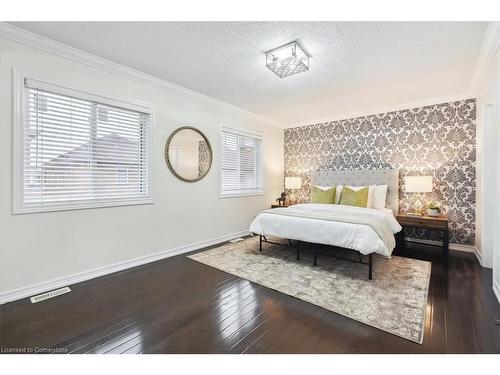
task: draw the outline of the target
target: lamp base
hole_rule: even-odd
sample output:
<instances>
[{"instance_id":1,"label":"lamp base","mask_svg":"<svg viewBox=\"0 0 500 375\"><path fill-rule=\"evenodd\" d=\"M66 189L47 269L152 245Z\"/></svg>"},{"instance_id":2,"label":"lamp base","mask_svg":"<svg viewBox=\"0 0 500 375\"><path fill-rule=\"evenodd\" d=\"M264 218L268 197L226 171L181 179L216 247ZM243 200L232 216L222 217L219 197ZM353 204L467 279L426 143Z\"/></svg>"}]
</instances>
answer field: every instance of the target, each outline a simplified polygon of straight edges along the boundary
<instances>
[{"instance_id":1,"label":"lamp base","mask_svg":"<svg viewBox=\"0 0 500 375\"><path fill-rule=\"evenodd\" d=\"M297 200L294 194L292 194L294 193L290 194L287 200L287 204L290 205L292 205L297 204Z\"/></svg>"},{"instance_id":2,"label":"lamp base","mask_svg":"<svg viewBox=\"0 0 500 375\"><path fill-rule=\"evenodd\" d=\"M423 216L423 214L420 210L420 212L416 211L408 211L404 213L409 216L415 216L419 217Z\"/></svg>"},{"instance_id":3,"label":"lamp base","mask_svg":"<svg viewBox=\"0 0 500 375\"><path fill-rule=\"evenodd\" d=\"M417 198L414 202L409 212L407 212L408 215L421 216L423 215L423 204L419 197L417 197Z\"/></svg>"}]
</instances>

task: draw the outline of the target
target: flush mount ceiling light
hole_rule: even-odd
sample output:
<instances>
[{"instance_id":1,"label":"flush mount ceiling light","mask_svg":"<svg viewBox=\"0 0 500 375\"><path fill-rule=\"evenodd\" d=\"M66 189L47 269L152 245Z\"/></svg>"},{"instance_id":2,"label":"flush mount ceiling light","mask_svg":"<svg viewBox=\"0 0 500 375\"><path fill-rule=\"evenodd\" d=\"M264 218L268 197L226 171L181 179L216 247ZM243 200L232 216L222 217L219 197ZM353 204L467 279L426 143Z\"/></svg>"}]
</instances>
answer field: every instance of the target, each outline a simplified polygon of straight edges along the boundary
<instances>
[{"instance_id":1,"label":"flush mount ceiling light","mask_svg":"<svg viewBox=\"0 0 500 375\"><path fill-rule=\"evenodd\" d=\"M281 78L283 78L291 75L309 70L309 56L303 49L298 42L295 41L281 47L266 52L266 66L273 72Z\"/></svg>"}]
</instances>

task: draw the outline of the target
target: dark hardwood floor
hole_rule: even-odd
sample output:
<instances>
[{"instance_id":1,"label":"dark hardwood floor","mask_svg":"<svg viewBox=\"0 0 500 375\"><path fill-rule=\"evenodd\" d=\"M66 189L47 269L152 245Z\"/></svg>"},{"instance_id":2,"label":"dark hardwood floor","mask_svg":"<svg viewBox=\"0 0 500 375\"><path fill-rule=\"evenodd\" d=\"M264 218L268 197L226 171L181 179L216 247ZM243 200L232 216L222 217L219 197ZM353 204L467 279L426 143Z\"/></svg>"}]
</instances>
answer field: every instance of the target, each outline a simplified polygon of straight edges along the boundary
<instances>
[{"instance_id":1,"label":"dark hardwood floor","mask_svg":"<svg viewBox=\"0 0 500 375\"><path fill-rule=\"evenodd\" d=\"M433 261L423 345L417 344L305 302L193 261L182 255L70 286L73 292L34 305L27 299L5 304L0 307L0 345L4 352L10 348L29 348L35 352L84 353L500 353L500 326L495 326L494 319L500 315L499 305L491 289L491 271L481 267L473 255L468 253L451 252L449 267L445 268L441 262L439 249L431 246L407 244L403 255ZM310 252L303 251L304 262L311 256Z\"/></svg>"}]
</instances>

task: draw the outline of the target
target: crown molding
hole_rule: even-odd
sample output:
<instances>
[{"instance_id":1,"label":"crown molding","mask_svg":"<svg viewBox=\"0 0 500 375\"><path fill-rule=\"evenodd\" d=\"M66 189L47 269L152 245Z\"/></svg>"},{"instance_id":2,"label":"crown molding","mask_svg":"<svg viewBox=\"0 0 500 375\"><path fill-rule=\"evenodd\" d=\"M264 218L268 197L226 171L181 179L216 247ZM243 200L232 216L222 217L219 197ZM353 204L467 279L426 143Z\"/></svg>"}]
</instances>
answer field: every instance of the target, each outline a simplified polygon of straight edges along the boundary
<instances>
[{"instance_id":1,"label":"crown molding","mask_svg":"<svg viewBox=\"0 0 500 375\"><path fill-rule=\"evenodd\" d=\"M0 38L15 42L70 60L86 65L93 68L125 78L172 94L182 96L196 100L204 104L214 107L238 112L258 121L274 127L283 128L282 125L265 117L255 113L181 86L151 75L94 55L81 50L56 41L0 21Z\"/></svg>"},{"instance_id":2,"label":"crown molding","mask_svg":"<svg viewBox=\"0 0 500 375\"><path fill-rule=\"evenodd\" d=\"M476 62L470 86L470 92L474 94L474 96L478 96L484 81L499 49L500 45L500 22L489 22L487 30L485 34L479 56Z\"/></svg>"},{"instance_id":3,"label":"crown molding","mask_svg":"<svg viewBox=\"0 0 500 375\"><path fill-rule=\"evenodd\" d=\"M397 111L405 110L427 106L476 98L474 94L468 92L460 94L438 97L399 104L394 106L380 107L365 111L345 113L338 115L334 115L326 117L318 118L314 120L309 120L287 125L283 125L285 129L324 123L344 120L368 116Z\"/></svg>"}]
</instances>

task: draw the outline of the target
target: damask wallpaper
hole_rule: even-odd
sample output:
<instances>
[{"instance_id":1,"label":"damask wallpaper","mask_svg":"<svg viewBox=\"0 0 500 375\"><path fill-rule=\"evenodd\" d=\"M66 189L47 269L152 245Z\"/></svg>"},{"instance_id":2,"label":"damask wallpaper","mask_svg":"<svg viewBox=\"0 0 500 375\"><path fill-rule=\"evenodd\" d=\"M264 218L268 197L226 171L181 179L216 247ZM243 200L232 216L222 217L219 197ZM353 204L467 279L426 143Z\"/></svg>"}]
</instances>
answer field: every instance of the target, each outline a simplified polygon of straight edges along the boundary
<instances>
[{"instance_id":1,"label":"damask wallpaper","mask_svg":"<svg viewBox=\"0 0 500 375\"><path fill-rule=\"evenodd\" d=\"M316 170L372 169L400 168L400 210L408 210L414 199L413 194L404 193L404 175L433 175L434 192L425 194L425 202L437 201L450 220L450 242L465 244L474 244L475 229L476 175L475 165L476 159L476 131L475 124L476 114L475 99L460 101L367 116L294 128L285 129L284 142L285 176L302 176L303 185L301 190L292 192L302 203L310 200L310 172ZM427 239L440 240L439 235L425 231L412 231L408 236Z\"/></svg>"}]
</instances>

